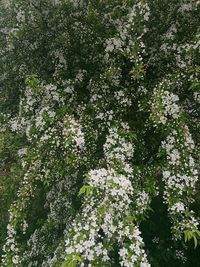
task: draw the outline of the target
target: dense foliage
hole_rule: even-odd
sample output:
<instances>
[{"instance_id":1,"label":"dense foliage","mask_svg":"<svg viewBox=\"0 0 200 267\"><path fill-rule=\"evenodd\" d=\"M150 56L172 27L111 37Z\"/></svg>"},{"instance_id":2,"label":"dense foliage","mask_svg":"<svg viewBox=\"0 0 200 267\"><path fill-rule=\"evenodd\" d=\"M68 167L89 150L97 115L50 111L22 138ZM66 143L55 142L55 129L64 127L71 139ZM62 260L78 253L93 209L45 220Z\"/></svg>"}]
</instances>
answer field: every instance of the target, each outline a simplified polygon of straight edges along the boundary
<instances>
[{"instance_id":1,"label":"dense foliage","mask_svg":"<svg viewBox=\"0 0 200 267\"><path fill-rule=\"evenodd\" d=\"M132 267L199 266L199 253L200 187L198 179L200 128L199 120L200 100L200 1L194 0L17 0L5 1L0 0L0 160L0 246L1 266L6 267L67 267L83 266L94 267L119 266Z\"/></svg>"}]
</instances>

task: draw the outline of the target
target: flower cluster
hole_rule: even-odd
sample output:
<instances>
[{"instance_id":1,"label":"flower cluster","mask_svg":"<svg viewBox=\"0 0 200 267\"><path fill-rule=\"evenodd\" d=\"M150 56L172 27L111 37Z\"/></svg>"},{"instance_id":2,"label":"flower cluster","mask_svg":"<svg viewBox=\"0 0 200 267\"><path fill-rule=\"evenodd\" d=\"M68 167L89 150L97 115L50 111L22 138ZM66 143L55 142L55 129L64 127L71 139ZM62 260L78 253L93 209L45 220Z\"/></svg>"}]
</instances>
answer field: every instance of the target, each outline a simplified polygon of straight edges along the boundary
<instances>
[{"instance_id":1,"label":"flower cluster","mask_svg":"<svg viewBox=\"0 0 200 267\"><path fill-rule=\"evenodd\" d=\"M118 174L112 169L101 169L90 171L87 176L87 181L88 185L84 187L87 195L85 201L83 209L83 215L80 222L75 221L72 226L72 230L69 233L69 238L66 242L66 247L67 259L70 263L72 261L88 262L96 266L100 266L105 262L113 262L109 257L112 242L118 242L120 248L119 253L121 266L133 266L141 262L140 266L148 266L147 262L146 255L143 249L143 242L138 229L132 221L130 210L131 200L131 196L133 193L133 189L128 176Z\"/></svg>"},{"instance_id":2,"label":"flower cluster","mask_svg":"<svg viewBox=\"0 0 200 267\"><path fill-rule=\"evenodd\" d=\"M81 128L80 124L77 123L74 119L69 116L67 116L64 118L63 127L63 135L65 140L64 143L67 150L70 143L69 141L71 141L71 143L74 143L74 147L73 150L78 149L78 150L82 150L84 147L85 142L84 139L84 135ZM70 124L70 128L69 126Z\"/></svg>"},{"instance_id":3,"label":"flower cluster","mask_svg":"<svg viewBox=\"0 0 200 267\"><path fill-rule=\"evenodd\" d=\"M9 224L7 240L4 248L5 254L3 260L3 265L13 264L20 266L27 263L30 259L43 253L43 257L45 257L45 253L41 245L48 237L54 246L59 245L53 242L54 236L57 236L61 226L63 227L63 232L66 225L66 217L70 217L73 213L71 196L78 190L74 186L77 179L77 170L75 170L80 164L81 153L84 147L84 135L79 123L70 115L65 116L61 113L64 103L59 91L55 86L51 85L44 86L34 77L27 82L30 82L20 103L19 113L15 121L16 127L13 127L13 120L10 124L12 131L25 133L30 146L21 148L18 152L22 164L23 172L23 178L17 193L17 199L12 205L9 212ZM25 252L21 249L17 238L19 231L25 236L30 230L28 210L33 200L38 193L39 187L42 184L48 187L46 195L46 202L42 204L46 210L49 210L47 214L47 220L41 228L36 228L30 236L27 242L28 246ZM53 234L49 237L47 229L51 226ZM57 122L59 116L62 116L58 124ZM49 161L44 161L47 156ZM59 172L59 168L65 171ZM47 261L50 257L47 253ZM68 170L64 169L68 166Z\"/></svg>"},{"instance_id":4,"label":"flower cluster","mask_svg":"<svg viewBox=\"0 0 200 267\"><path fill-rule=\"evenodd\" d=\"M133 146L128 139L130 130L128 124L122 124L121 130L115 127L110 129L108 136L104 145L104 151L105 159L108 169L104 168L90 171L86 177L86 185L82 187L80 193L86 193L85 200L83 204L83 215L73 223L72 228L69 232L66 244L67 262L78 262L89 263L96 266L100 266L105 262L113 262L109 256L111 252L110 247L113 242L117 242L119 246L120 266L133 266L139 264L142 266L149 266L145 252L143 248L143 242L138 227L135 223L131 208L134 193L131 181L132 170L127 162L133 157ZM126 138L123 138L124 131L127 132ZM119 170L123 170L124 174L119 174ZM124 167L117 169L120 164ZM146 209L146 201L143 201L145 207ZM143 208L141 203L139 203L140 208Z\"/></svg>"},{"instance_id":5,"label":"flower cluster","mask_svg":"<svg viewBox=\"0 0 200 267\"><path fill-rule=\"evenodd\" d=\"M187 127L182 125L179 129L173 131L162 144L162 146L166 153L167 159L167 164L168 168L163 171L163 180L165 183L165 188L164 197L169 206L169 211L173 217L178 219L176 223L176 227L175 231L178 237L185 231L189 229L194 231L197 229L198 223L194 216L193 211L189 211L189 205L193 200L193 196L195 192L195 186L198 179L198 175L192 155L192 152L194 148L194 143ZM181 222L182 218L184 218L184 223ZM187 216L188 218L188 223L187 220Z\"/></svg>"},{"instance_id":6,"label":"flower cluster","mask_svg":"<svg viewBox=\"0 0 200 267\"><path fill-rule=\"evenodd\" d=\"M115 127L111 128L110 127L109 133L107 136L106 141L103 148L104 149L104 153L107 164L111 166L116 165L114 166L120 165L124 168L126 168L127 173L128 171L128 166L127 162L130 161L133 156L134 150L133 141L132 143L129 127L127 124L123 123L122 126L121 130L122 134L119 134L119 129ZM131 169L130 167L130 171L131 173Z\"/></svg>"},{"instance_id":7,"label":"flower cluster","mask_svg":"<svg viewBox=\"0 0 200 267\"><path fill-rule=\"evenodd\" d=\"M194 143L188 128L182 119L180 109L177 103L179 99L175 94L171 93L164 88L170 87L171 83L166 81L161 83L157 89L153 92L152 111L151 117L153 122L157 128L162 130L167 137L161 143L161 148L166 158L166 162L163 167L162 174L163 172L163 180L165 185L164 194L164 199L168 206L170 216L174 224L172 228L175 238L181 238L183 232L192 231L195 236L198 227L198 221L194 216L194 212L190 209L190 205L193 201L193 195L194 197L196 183L198 179L198 175L193 157Z\"/></svg>"},{"instance_id":8,"label":"flower cluster","mask_svg":"<svg viewBox=\"0 0 200 267\"><path fill-rule=\"evenodd\" d=\"M160 83L158 88L155 89L154 94L154 98L153 96L154 101L153 101L151 106L152 108L153 120L155 123L156 124L162 124L164 125L169 122L168 121L169 118L176 120L180 117L180 109L177 103L179 99L179 97L173 93L167 90L163 89L165 83L163 82L164 83Z\"/></svg>"}]
</instances>

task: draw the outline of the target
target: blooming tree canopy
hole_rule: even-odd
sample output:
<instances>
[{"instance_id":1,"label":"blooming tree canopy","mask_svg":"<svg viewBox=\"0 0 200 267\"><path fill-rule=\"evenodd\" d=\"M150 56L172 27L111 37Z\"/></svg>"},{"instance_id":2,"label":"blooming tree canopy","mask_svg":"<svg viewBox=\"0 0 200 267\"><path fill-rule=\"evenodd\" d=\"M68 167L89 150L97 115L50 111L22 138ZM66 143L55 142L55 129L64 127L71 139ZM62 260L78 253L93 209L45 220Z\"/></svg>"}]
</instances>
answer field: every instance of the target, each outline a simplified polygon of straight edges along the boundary
<instances>
[{"instance_id":1,"label":"blooming tree canopy","mask_svg":"<svg viewBox=\"0 0 200 267\"><path fill-rule=\"evenodd\" d=\"M200 102L200 1L196 0L45 0L1 0L0 29L0 65L2 70L0 74L0 141L0 168L2 200L2 237L0 241L1 266L6 267L73 267L77 266L100 267L118 266L131 267L156 267L173 266L197 266L194 249L198 255L200 234L199 228L200 204L198 175L200 128L199 120ZM160 216L164 223L159 226Z\"/></svg>"}]
</instances>

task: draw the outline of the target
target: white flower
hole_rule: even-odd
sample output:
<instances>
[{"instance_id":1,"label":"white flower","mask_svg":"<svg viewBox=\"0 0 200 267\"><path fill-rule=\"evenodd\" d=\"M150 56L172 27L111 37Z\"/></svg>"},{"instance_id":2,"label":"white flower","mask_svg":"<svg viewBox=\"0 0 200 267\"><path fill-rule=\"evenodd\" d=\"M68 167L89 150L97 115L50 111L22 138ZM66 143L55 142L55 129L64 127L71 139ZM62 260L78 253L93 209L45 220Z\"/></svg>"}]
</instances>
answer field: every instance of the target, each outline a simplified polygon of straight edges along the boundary
<instances>
[{"instance_id":1,"label":"white flower","mask_svg":"<svg viewBox=\"0 0 200 267\"><path fill-rule=\"evenodd\" d=\"M19 257L20 256L17 255L13 256L12 261L14 264L18 264L19 262Z\"/></svg>"},{"instance_id":2,"label":"white flower","mask_svg":"<svg viewBox=\"0 0 200 267\"><path fill-rule=\"evenodd\" d=\"M141 262L140 267L150 267L150 264L146 262Z\"/></svg>"},{"instance_id":3,"label":"white flower","mask_svg":"<svg viewBox=\"0 0 200 267\"><path fill-rule=\"evenodd\" d=\"M128 250L125 248L123 248L119 250L119 255L122 257L126 256L128 254Z\"/></svg>"}]
</instances>

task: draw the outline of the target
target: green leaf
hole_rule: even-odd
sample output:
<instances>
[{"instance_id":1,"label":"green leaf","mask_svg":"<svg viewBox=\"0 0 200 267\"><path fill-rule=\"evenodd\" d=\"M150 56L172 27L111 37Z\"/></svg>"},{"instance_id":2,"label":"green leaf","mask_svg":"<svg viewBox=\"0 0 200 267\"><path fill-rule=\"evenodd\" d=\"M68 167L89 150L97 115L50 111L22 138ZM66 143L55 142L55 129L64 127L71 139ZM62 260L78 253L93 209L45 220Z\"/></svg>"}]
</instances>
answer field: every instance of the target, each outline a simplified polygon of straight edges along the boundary
<instances>
[{"instance_id":1,"label":"green leaf","mask_svg":"<svg viewBox=\"0 0 200 267\"><path fill-rule=\"evenodd\" d=\"M90 195L92 191L93 187L92 186L84 185L80 190L78 195L80 196L81 195L86 193L86 195Z\"/></svg>"},{"instance_id":2,"label":"green leaf","mask_svg":"<svg viewBox=\"0 0 200 267\"><path fill-rule=\"evenodd\" d=\"M74 256L75 260L76 260L80 262L82 261L80 260L82 260L80 256L76 255L75 254L75 258Z\"/></svg>"},{"instance_id":3,"label":"green leaf","mask_svg":"<svg viewBox=\"0 0 200 267\"><path fill-rule=\"evenodd\" d=\"M75 260L71 261L68 265L68 267L76 267L77 262L78 261Z\"/></svg>"},{"instance_id":4,"label":"green leaf","mask_svg":"<svg viewBox=\"0 0 200 267\"><path fill-rule=\"evenodd\" d=\"M194 247L196 248L198 243L197 240L196 236L195 235L193 236L194 242Z\"/></svg>"},{"instance_id":5,"label":"green leaf","mask_svg":"<svg viewBox=\"0 0 200 267\"><path fill-rule=\"evenodd\" d=\"M187 242L187 232L184 232L184 241Z\"/></svg>"},{"instance_id":6,"label":"green leaf","mask_svg":"<svg viewBox=\"0 0 200 267\"><path fill-rule=\"evenodd\" d=\"M195 231L195 232L188 230L190 231L185 231L184 233L185 239L184 237L185 242L190 241L192 238L194 241L194 247L196 248L198 244L198 241L196 237L196 233L199 237L200 235L200 231L196 230Z\"/></svg>"},{"instance_id":7,"label":"green leaf","mask_svg":"<svg viewBox=\"0 0 200 267\"><path fill-rule=\"evenodd\" d=\"M189 231L185 231L184 233L185 237L185 242L189 241L192 237L193 232L188 230Z\"/></svg>"},{"instance_id":8,"label":"green leaf","mask_svg":"<svg viewBox=\"0 0 200 267\"><path fill-rule=\"evenodd\" d=\"M107 209L108 208L104 205L100 207L99 206L98 210L101 215L105 214L105 213Z\"/></svg>"},{"instance_id":9,"label":"green leaf","mask_svg":"<svg viewBox=\"0 0 200 267\"><path fill-rule=\"evenodd\" d=\"M196 234L200 237L200 231L198 230L196 230Z\"/></svg>"},{"instance_id":10,"label":"green leaf","mask_svg":"<svg viewBox=\"0 0 200 267\"><path fill-rule=\"evenodd\" d=\"M68 262L64 261L61 266L62 267L67 267L67 263Z\"/></svg>"},{"instance_id":11,"label":"green leaf","mask_svg":"<svg viewBox=\"0 0 200 267\"><path fill-rule=\"evenodd\" d=\"M130 215L125 217L125 222L130 223L128 222L133 222L134 218L134 217Z\"/></svg>"},{"instance_id":12,"label":"green leaf","mask_svg":"<svg viewBox=\"0 0 200 267\"><path fill-rule=\"evenodd\" d=\"M158 153L157 154L157 158L161 158L162 157L166 154L165 150L161 147L160 146Z\"/></svg>"},{"instance_id":13,"label":"green leaf","mask_svg":"<svg viewBox=\"0 0 200 267\"><path fill-rule=\"evenodd\" d=\"M200 90L200 83L198 82L194 83L193 83L189 89L190 90Z\"/></svg>"}]
</instances>

